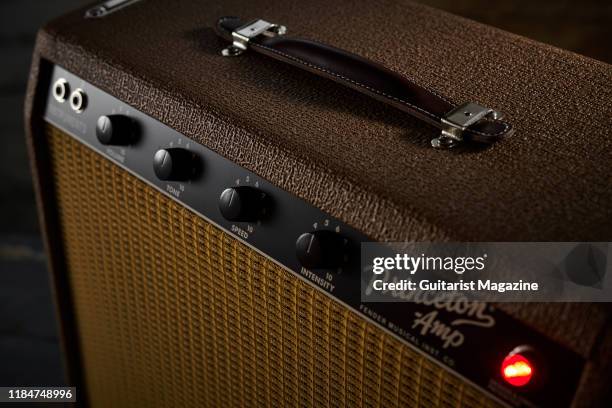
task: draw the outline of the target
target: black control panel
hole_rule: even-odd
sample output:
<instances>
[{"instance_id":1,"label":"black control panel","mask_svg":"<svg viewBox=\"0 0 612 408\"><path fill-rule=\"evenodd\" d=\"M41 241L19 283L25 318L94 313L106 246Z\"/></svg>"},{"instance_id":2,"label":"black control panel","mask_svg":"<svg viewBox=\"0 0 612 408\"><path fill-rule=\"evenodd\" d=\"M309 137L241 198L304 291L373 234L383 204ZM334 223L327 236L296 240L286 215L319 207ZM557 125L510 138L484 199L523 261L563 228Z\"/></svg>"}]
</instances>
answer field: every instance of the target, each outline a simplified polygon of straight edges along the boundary
<instances>
[{"instance_id":1,"label":"black control panel","mask_svg":"<svg viewBox=\"0 0 612 408\"><path fill-rule=\"evenodd\" d=\"M291 195L166 126L79 79L56 66L51 84L67 84L79 89L88 101L87 107L77 110L71 106L69 96L66 102L48 97L46 119L119 165L251 246L288 268L299 273L303 266L317 268L312 260L319 256L320 265L330 266L331 252L342 251L342 262L333 262L333 268L328 268L320 275L328 282L325 286L330 293L346 292L347 297L351 292L356 271L349 275L347 268L359 268L359 245L366 237L303 201ZM314 238L311 245L304 247L299 239L305 233L311 233ZM359 295L358 287L354 295Z\"/></svg>"},{"instance_id":2,"label":"black control panel","mask_svg":"<svg viewBox=\"0 0 612 408\"><path fill-rule=\"evenodd\" d=\"M555 406L569 405L584 363L581 358L489 305L466 305L425 301L397 303L361 303L360 243L370 241L366 236L297 197L281 189L154 119L135 109L59 67L54 66L44 119L97 152L282 266L428 357L482 389L494 398L514 406L547 406L551 395L555 395ZM515 389L501 378L500 367L520 346L534 350L541 365L549 367L546 382ZM458 335L462 340L449 347L449 335ZM564 372L558 374L555 368L561 362Z\"/></svg>"}]
</instances>

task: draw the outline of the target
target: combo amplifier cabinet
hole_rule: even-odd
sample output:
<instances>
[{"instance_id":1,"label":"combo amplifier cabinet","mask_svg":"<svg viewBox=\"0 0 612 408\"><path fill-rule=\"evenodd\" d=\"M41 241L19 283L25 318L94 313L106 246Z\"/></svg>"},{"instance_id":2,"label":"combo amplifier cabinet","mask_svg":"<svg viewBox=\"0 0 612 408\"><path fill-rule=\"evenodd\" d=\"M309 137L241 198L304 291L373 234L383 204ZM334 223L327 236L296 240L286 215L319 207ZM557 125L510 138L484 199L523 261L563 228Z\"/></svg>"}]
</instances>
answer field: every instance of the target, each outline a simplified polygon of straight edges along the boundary
<instances>
[{"instance_id":1,"label":"combo amplifier cabinet","mask_svg":"<svg viewBox=\"0 0 612 408\"><path fill-rule=\"evenodd\" d=\"M391 407L604 406L609 400L612 359L612 335L608 305L576 303L481 303L451 302L361 303L359 253L362 242L447 241L610 241L612 236L611 135L612 68L608 65L414 3L399 1L212 1L116 0L75 11L48 24L38 33L25 108L28 139L40 211L52 273L69 376L81 404L96 407L173 407L288 406ZM537 349L537 379L519 388L503 378L499 366L521 344ZM428 326L416 317L432 316ZM451 331L460 341L447 341Z\"/></svg>"}]
</instances>

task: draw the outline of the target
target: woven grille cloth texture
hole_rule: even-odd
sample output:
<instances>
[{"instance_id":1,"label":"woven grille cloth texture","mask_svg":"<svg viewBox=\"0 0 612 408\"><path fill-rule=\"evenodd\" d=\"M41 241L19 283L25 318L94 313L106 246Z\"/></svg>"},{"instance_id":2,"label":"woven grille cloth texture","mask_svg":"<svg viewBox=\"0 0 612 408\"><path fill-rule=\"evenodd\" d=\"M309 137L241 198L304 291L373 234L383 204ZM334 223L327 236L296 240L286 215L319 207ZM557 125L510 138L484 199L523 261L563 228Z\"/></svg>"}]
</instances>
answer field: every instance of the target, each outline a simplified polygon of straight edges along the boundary
<instances>
[{"instance_id":1,"label":"woven grille cloth texture","mask_svg":"<svg viewBox=\"0 0 612 408\"><path fill-rule=\"evenodd\" d=\"M73 292L86 381L93 407L154 407L298 406L429 407L492 407L497 405L483 394L275 264L55 128L46 127L68 269L66 274Z\"/></svg>"}]
</instances>

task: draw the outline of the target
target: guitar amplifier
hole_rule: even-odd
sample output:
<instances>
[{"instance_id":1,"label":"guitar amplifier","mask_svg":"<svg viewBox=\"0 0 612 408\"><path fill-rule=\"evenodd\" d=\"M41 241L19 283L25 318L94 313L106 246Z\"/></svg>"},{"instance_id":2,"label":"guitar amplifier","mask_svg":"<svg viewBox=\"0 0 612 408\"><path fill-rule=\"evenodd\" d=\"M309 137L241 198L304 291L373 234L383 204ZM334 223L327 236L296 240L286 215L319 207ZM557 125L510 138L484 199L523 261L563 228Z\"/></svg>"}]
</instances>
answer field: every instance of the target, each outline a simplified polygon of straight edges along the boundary
<instances>
[{"instance_id":1,"label":"guitar amplifier","mask_svg":"<svg viewBox=\"0 0 612 408\"><path fill-rule=\"evenodd\" d=\"M200 1L119 0L76 11L47 24L37 36L25 109L29 148L69 374L81 404L96 407L310 406L387 407L601 406L608 401L612 362L612 333L607 305L578 303L458 303L446 302L362 303L360 296L359 246L364 242L443 241L611 241L612 221L610 109L612 74L611 66L411 2L328 1ZM537 352L534 380L525 386L505 379L501 367L514 350L528 344ZM417 324L415 318L429 313L436 320L429 325ZM451 331L462 339L451 344L445 340Z\"/></svg>"}]
</instances>

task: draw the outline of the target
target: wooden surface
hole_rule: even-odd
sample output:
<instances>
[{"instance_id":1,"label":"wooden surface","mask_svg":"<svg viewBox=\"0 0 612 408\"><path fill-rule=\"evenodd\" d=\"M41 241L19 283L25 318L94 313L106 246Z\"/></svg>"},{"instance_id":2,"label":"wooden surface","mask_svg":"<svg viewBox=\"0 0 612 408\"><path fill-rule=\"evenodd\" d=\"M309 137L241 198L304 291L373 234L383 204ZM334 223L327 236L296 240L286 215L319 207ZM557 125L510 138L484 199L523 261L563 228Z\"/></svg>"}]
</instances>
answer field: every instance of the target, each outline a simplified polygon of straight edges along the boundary
<instances>
[{"instance_id":1,"label":"wooden surface","mask_svg":"<svg viewBox=\"0 0 612 408\"><path fill-rule=\"evenodd\" d=\"M77 0L1 0L0 5L0 132L3 146L0 150L0 173L5 180L0 195L0 386L58 386L64 384L60 347L58 341L55 318L43 252L38 233L38 227L23 132L23 98L33 45L37 28L50 18L84 2Z\"/></svg>"},{"instance_id":2,"label":"wooden surface","mask_svg":"<svg viewBox=\"0 0 612 408\"><path fill-rule=\"evenodd\" d=\"M56 329L55 318L45 266L45 259L39 239L35 237L8 238L4 237L0 242L0 382L1 386L34 386L41 385L54 386L63 384L61 358Z\"/></svg>"}]
</instances>

